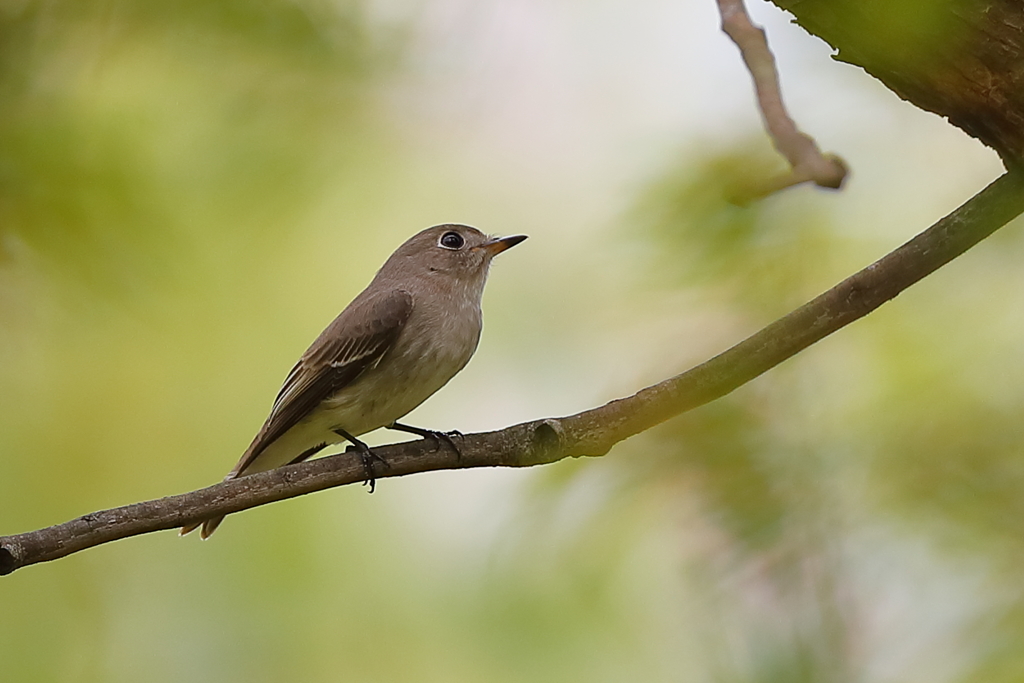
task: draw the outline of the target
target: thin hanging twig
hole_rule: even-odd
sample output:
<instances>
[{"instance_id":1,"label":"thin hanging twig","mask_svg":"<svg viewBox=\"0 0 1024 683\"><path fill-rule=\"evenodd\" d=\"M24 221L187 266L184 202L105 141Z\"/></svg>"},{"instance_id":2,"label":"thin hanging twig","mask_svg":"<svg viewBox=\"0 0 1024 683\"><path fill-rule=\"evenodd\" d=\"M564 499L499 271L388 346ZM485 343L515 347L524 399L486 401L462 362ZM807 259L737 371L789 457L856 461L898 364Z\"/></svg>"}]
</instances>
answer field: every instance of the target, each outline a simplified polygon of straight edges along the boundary
<instances>
[{"instance_id":1,"label":"thin hanging twig","mask_svg":"<svg viewBox=\"0 0 1024 683\"><path fill-rule=\"evenodd\" d=\"M753 79L759 107L766 129L776 148L787 160L792 168L789 172L768 181L755 192L755 199L795 185L810 181L821 187L836 189L841 187L848 173L846 163L838 155L822 153L814 139L800 131L786 109L782 99L775 59L768 45L764 30L752 23L742 0L717 0L722 20L722 29L740 49L742 57Z\"/></svg>"}]
</instances>

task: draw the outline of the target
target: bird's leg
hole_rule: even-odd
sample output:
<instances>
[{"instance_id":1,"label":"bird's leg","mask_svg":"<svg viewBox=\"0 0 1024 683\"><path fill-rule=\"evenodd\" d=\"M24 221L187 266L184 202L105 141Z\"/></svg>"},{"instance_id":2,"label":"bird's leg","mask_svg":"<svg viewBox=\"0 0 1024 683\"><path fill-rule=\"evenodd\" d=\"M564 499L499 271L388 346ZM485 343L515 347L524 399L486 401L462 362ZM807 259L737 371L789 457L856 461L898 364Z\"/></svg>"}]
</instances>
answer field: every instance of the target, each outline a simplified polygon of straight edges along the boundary
<instances>
[{"instance_id":1,"label":"bird's leg","mask_svg":"<svg viewBox=\"0 0 1024 683\"><path fill-rule=\"evenodd\" d=\"M365 472L367 477L363 484L369 486L369 491L372 495L375 489L375 475L373 465L374 461L380 462L386 469L389 468L389 464L383 459L377 455L363 442L359 440L341 428L336 428L332 431L350 442L360 454Z\"/></svg>"},{"instance_id":2,"label":"bird's leg","mask_svg":"<svg viewBox=\"0 0 1024 683\"><path fill-rule=\"evenodd\" d=\"M417 435L423 438L432 438L439 447L442 441L447 444L455 453L458 459L461 459L461 452L454 441L453 437L457 437L461 438L463 435L459 430L452 430L447 432L431 430L394 422L384 428L405 432Z\"/></svg>"}]
</instances>

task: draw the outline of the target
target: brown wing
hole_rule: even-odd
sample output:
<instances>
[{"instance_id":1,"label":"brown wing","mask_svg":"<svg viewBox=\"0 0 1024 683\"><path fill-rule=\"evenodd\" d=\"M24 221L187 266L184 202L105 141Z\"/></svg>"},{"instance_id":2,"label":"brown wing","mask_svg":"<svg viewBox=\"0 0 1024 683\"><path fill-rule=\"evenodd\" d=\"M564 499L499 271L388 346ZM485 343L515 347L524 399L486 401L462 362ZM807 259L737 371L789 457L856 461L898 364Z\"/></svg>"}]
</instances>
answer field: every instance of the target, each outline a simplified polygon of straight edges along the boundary
<instances>
[{"instance_id":1,"label":"brown wing","mask_svg":"<svg viewBox=\"0 0 1024 683\"><path fill-rule=\"evenodd\" d=\"M352 382L364 371L380 360L397 338L412 311L412 296L407 292L398 290L366 298L360 296L331 323L303 355L286 378L268 418L251 445L229 476L242 472L272 443L310 413L323 401Z\"/></svg>"}]
</instances>

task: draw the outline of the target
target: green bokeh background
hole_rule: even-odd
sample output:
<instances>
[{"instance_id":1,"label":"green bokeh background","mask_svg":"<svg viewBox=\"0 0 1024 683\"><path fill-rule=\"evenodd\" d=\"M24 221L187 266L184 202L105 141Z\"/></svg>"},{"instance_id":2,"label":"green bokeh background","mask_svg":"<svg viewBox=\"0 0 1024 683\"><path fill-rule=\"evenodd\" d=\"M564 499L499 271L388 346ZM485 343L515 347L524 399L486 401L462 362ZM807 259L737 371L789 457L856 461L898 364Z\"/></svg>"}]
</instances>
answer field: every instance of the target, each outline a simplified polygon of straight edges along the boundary
<instances>
[{"instance_id":1,"label":"green bokeh background","mask_svg":"<svg viewBox=\"0 0 1024 683\"><path fill-rule=\"evenodd\" d=\"M410 418L417 425L469 431L584 409L669 376L721 350L894 247L960 203L999 172L995 155L851 69L766 6L754 6L773 37L798 119L851 162L855 175L842 195L797 188L745 209L726 202L733 189L780 168L759 127L740 59L718 31L712 3L652 3L648 15L630 3L414 2L25 0L0 4L0 534L22 532L104 508L185 491L218 481L246 446L295 358L405 238L424 226L451 220L532 238L496 262L485 301L487 323L481 349L467 370ZM1024 239L1017 223L867 318L725 398L616 447L607 457L521 471L451 472L382 481L375 496L351 486L234 515L208 544L162 532L115 543L0 578L0 680L35 681L1012 681L1024 679L1024 528L1024 359Z\"/></svg>"}]
</instances>

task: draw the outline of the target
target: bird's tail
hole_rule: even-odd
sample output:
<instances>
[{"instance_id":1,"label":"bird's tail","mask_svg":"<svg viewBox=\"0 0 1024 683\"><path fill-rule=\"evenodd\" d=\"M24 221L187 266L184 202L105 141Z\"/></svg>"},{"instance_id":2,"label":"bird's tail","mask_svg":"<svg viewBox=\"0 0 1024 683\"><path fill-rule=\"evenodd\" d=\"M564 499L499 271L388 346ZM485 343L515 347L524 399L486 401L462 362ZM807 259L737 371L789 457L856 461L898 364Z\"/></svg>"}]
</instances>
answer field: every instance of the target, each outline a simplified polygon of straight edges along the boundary
<instances>
[{"instance_id":1,"label":"bird's tail","mask_svg":"<svg viewBox=\"0 0 1024 683\"><path fill-rule=\"evenodd\" d=\"M224 477L224 481L267 470L281 465L300 462L314 455L329 444L321 443L303 451L295 458L281 462L272 458L255 459L265 453L268 444L262 444L260 438L266 428L266 424L233 469ZM184 536L201 527L200 536L204 540L211 536L224 519L222 515L183 526L179 532L179 536Z\"/></svg>"},{"instance_id":2,"label":"bird's tail","mask_svg":"<svg viewBox=\"0 0 1024 683\"><path fill-rule=\"evenodd\" d=\"M200 521L183 526L179 531L179 536L184 536L201 527L200 535L201 539L205 540L210 537L223 521L226 516L223 515ZM225 482L237 476L236 470L232 470L224 479Z\"/></svg>"},{"instance_id":3,"label":"bird's tail","mask_svg":"<svg viewBox=\"0 0 1024 683\"><path fill-rule=\"evenodd\" d=\"M179 536L184 536L201 527L200 535L203 540L209 538L223 521L225 516L222 515L183 526L179 531ZM223 481L227 481L234 478L241 476L241 470L247 465L249 460L251 460L250 455L254 447L251 445L235 467L224 477Z\"/></svg>"},{"instance_id":4,"label":"bird's tail","mask_svg":"<svg viewBox=\"0 0 1024 683\"><path fill-rule=\"evenodd\" d=\"M184 526L179 531L179 535L184 536L201 527L200 536L203 540L209 538L218 527L224 519L224 516L219 516Z\"/></svg>"}]
</instances>

